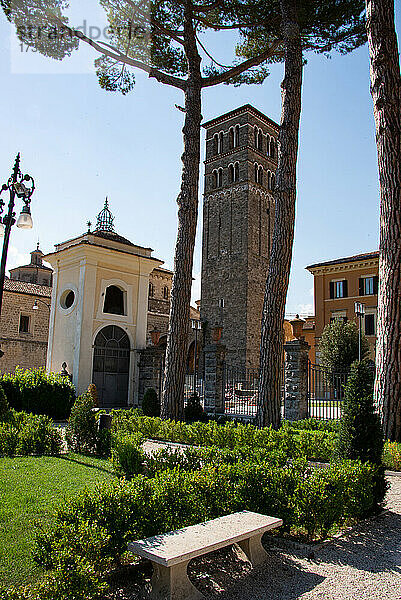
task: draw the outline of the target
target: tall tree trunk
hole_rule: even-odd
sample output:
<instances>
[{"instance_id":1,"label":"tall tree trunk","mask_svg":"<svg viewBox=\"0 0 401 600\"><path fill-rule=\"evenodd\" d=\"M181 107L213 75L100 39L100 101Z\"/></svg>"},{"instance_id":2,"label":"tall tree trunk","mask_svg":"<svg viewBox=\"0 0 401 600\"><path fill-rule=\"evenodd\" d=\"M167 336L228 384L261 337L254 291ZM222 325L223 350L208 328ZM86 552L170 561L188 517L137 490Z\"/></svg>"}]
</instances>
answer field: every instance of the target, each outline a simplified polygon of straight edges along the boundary
<instances>
[{"instance_id":1,"label":"tall tree trunk","mask_svg":"<svg viewBox=\"0 0 401 600\"><path fill-rule=\"evenodd\" d=\"M167 345L161 417L181 420L184 415L184 391L187 345L189 329L193 258L196 233L198 209L200 150L201 102L201 73L200 68L201 60L197 50L193 26L192 2L188 0L185 13L185 49L188 62L189 75L185 96L185 120L183 130L184 151L182 157L183 166L181 188L177 201L178 205L178 231L175 252L173 281L172 286L169 327Z\"/></svg>"},{"instance_id":2,"label":"tall tree trunk","mask_svg":"<svg viewBox=\"0 0 401 600\"><path fill-rule=\"evenodd\" d=\"M281 379L283 355L283 329L284 315L291 264L295 221L296 189L296 176L302 83L302 50L300 30L297 20L296 0L280 0L282 19L283 38L285 42L285 73L282 85L282 111L278 142L279 147L275 194L275 216L273 240L266 287L262 319L258 407L256 420L259 426L272 425L278 428L281 418Z\"/></svg>"},{"instance_id":3,"label":"tall tree trunk","mask_svg":"<svg viewBox=\"0 0 401 600\"><path fill-rule=\"evenodd\" d=\"M394 0L366 0L367 28L370 55L371 91L373 99L380 184L381 207L380 212L380 247L378 313L376 357L375 401L381 415L385 436L392 440L401 441L401 85L398 48L394 22Z\"/></svg>"}]
</instances>

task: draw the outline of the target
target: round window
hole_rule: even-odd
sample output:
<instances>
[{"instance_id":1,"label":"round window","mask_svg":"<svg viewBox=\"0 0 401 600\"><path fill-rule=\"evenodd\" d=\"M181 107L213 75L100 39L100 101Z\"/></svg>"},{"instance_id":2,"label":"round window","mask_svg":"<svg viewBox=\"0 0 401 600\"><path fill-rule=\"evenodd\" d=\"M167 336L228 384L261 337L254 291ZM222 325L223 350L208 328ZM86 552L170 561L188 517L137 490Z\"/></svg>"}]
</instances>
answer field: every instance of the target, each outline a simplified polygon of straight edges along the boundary
<instances>
[{"instance_id":1,"label":"round window","mask_svg":"<svg viewBox=\"0 0 401 600\"><path fill-rule=\"evenodd\" d=\"M60 301L62 308L67 309L71 307L74 303L75 299L75 294L73 290L65 290L62 295Z\"/></svg>"}]
</instances>

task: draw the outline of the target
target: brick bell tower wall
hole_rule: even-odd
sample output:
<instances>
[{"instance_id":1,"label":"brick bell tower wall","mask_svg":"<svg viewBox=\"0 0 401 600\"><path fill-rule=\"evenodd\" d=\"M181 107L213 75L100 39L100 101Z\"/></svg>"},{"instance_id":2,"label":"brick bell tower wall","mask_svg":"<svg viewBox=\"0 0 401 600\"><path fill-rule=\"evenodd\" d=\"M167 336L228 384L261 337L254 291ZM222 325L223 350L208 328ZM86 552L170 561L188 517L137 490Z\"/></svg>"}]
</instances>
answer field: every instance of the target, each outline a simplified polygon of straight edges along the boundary
<instances>
[{"instance_id":1,"label":"brick bell tower wall","mask_svg":"<svg viewBox=\"0 0 401 600\"><path fill-rule=\"evenodd\" d=\"M274 210L272 191L276 166L278 125L249 104L205 124L206 134L206 150L203 219L202 266L201 318L206 324L206 344L211 342L213 328L223 327L221 342L227 347L227 363L238 367L257 368L259 363L260 329L264 294L272 237Z\"/></svg>"}]
</instances>

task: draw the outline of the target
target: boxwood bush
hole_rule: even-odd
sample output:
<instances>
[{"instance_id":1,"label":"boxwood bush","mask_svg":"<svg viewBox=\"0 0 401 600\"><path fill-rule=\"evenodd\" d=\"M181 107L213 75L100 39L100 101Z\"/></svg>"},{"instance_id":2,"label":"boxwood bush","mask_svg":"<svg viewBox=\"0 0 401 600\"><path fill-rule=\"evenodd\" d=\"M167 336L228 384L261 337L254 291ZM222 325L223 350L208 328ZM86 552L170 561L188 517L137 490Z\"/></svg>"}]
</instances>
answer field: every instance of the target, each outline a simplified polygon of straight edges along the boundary
<instances>
[{"instance_id":1,"label":"boxwood bush","mask_svg":"<svg viewBox=\"0 0 401 600\"><path fill-rule=\"evenodd\" d=\"M75 390L73 385L69 378L56 373L46 373L45 369L41 368L37 369L28 369L24 370L17 367L14 373L6 373L0 376L0 382L4 390L9 406L14 410L46 415L56 420L64 420L69 416L71 408L75 398Z\"/></svg>"},{"instance_id":2,"label":"boxwood bush","mask_svg":"<svg viewBox=\"0 0 401 600\"><path fill-rule=\"evenodd\" d=\"M62 438L60 432L54 428L52 420L47 415L34 415L22 412L18 412L11 410L0 424L0 456L28 455L33 454L56 455L61 452L62 444Z\"/></svg>"},{"instance_id":3,"label":"boxwood bush","mask_svg":"<svg viewBox=\"0 0 401 600\"><path fill-rule=\"evenodd\" d=\"M38 564L47 569L57 568L58 557L66 553L84 560L97 572L104 572L120 564L126 557L128 541L159 534L241 510L249 510L284 518L284 530L306 534L309 540L323 537L334 528L369 514L375 509L373 490L374 466L356 461L346 461L320 469L313 469L302 459L283 466L245 461L234 464L206 465L196 471L186 471L178 467L159 472L150 479L140 474L128 481L123 480L99 486L68 502L58 510L52 528L48 531L41 531L37 537L35 559Z\"/></svg>"}]
</instances>

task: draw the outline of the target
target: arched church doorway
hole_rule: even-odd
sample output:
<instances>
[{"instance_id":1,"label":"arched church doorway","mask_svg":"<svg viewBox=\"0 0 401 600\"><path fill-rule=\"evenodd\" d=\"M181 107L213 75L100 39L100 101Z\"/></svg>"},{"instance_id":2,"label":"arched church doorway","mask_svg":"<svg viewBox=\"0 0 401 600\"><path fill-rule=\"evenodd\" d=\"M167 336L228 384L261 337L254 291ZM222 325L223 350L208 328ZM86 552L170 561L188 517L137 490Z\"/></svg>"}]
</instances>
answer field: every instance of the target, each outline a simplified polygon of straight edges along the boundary
<instances>
[{"instance_id":1,"label":"arched church doorway","mask_svg":"<svg viewBox=\"0 0 401 600\"><path fill-rule=\"evenodd\" d=\"M99 406L103 408L127 407L128 397L129 371L130 361L130 344L129 339L125 331L119 327L110 325L103 328L96 336L94 344L93 375L93 382L96 386L98 392Z\"/></svg>"}]
</instances>

